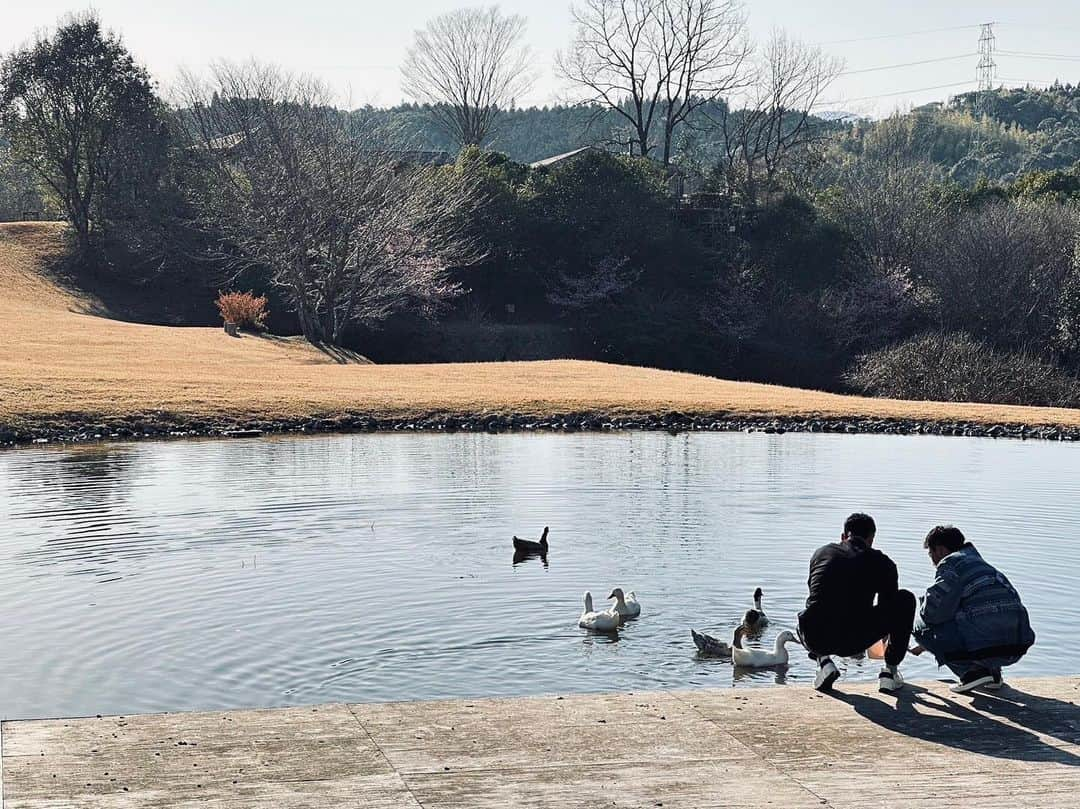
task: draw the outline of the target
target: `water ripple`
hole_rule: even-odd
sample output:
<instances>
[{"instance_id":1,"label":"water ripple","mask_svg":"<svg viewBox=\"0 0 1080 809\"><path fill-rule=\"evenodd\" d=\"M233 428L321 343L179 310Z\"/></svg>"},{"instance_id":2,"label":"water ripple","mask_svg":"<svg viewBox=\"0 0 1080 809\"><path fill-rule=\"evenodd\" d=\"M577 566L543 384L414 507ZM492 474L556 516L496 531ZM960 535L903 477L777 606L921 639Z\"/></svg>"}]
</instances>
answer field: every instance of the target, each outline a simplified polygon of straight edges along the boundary
<instances>
[{"instance_id":1,"label":"water ripple","mask_svg":"<svg viewBox=\"0 0 1080 809\"><path fill-rule=\"evenodd\" d=\"M466 435L338 436L252 441L106 445L0 453L0 587L6 596L0 638L0 716L23 717L274 705L337 700L383 700L700 686L750 686L808 682L813 670L797 650L788 672L734 670L724 662L698 659L688 635L690 626L728 635L760 584L775 631L792 623L805 595L806 562L815 547L836 537L847 512L867 509L880 520L879 544L898 561L903 585L921 591L931 576L920 539L935 522L955 521L1023 591L1040 639L1017 673L1062 674L1080 671L1080 652L1069 642L1078 615L1080 449L1071 445L920 437L793 435ZM616 584L638 592L645 614L615 637L588 635L575 626L586 588L599 602ZM513 564L510 535L535 536L550 524L552 549L547 559ZM873 678L873 663L852 661L848 677ZM937 676L929 661L911 661L909 677Z\"/></svg>"}]
</instances>

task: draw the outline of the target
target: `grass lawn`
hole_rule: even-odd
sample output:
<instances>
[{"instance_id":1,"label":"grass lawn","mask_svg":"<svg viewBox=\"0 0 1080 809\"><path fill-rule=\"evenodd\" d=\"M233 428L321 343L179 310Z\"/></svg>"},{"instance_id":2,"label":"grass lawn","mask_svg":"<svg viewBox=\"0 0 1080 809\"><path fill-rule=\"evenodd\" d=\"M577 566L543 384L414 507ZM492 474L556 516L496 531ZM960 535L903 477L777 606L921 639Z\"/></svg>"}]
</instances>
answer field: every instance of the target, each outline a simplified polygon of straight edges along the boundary
<instances>
[{"instance_id":1,"label":"grass lawn","mask_svg":"<svg viewBox=\"0 0 1080 809\"><path fill-rule=\"evenodd\" d=\"M63 288L48 278L47 267L64 252L63 227L50 223L0 224L0 422L15 426L69 414L104 418L159 411L198 417L297 418L355 413L392 417L435 412L467 414L483 411L542 415L586 411L628 415L672 411L707 414L893 418L1072 426L1080 425L1080 410L885 400L848 396L655 370L573 360L431 365L374 365L354 361L343 363L299 339L246 336L233 339L217 328L155 326L123 322L103 316L101 302Z\"/></svg>"}]
</instances>

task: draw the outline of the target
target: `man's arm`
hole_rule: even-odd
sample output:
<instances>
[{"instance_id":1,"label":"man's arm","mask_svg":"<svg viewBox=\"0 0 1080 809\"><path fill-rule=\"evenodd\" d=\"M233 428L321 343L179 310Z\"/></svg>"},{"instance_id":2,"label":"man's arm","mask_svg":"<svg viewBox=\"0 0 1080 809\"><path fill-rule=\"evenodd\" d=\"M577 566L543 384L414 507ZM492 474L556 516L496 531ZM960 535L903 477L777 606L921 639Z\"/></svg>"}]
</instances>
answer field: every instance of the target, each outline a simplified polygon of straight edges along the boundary
<instances>
[{"instance_id":1,"label":"man's arm","mask_svg":"<svg viewBox=\"0 0 1080 809\"><path fill-rule=\"evenodd\" d=\"M898 590L898 571L894 562L887 555L881 554L881 562L876 589L877 589L878 603L881 603L882 599L896 594Z\"/></svg>"},{"instance_id":2,"label":"man's arm","mask_svg":"<svg viewBox=\"0 0 1080 809\"><path fill-rule=\"evenodd\" d=\"M953 620L959 605L962 592L962 587L959 577L950 565L939 564L936 570L934 583L921 600L919 616L923 623L927 625L935 625L945 623Z\"/></svg>"}]
</instances>

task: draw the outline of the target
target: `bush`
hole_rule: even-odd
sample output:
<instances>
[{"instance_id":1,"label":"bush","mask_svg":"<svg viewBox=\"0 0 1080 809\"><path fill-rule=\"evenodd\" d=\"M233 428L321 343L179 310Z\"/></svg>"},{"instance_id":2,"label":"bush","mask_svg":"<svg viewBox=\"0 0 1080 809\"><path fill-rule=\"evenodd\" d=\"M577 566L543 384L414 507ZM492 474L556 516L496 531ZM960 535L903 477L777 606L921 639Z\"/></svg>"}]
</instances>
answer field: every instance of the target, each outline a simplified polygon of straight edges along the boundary
<instances>
[{"instance_id":1,"label":"bush","mask_svg":"<svg viewBox=\"0 0 1080 809\"><path fill-rule=\"evenodd\" d=\"M263 296L255 296L253 292L220 292L216 303L224 321L228 323L234 323L241 327L256 329L260 330L264 328L267 315L267 298Z\"/></svg>"},{"instance_id":2,"label":"bush","mask_svg":"<svg viewBox=\"0 0 1080 809\"><path fill-rule=\"evenodd\" d=\"M1074 407L1080 404L1080 381L1064 372L1055 365L1026 352L1009 353L997 351L963 333L929 333L911 339L896 346L860 356L844 377L848 385L860 393L889 398Z\"/></svg>"},{"instance_id":3,"label":"bush","mask_svg":"<svg viewBox=\"0 0 1080 809\"><path fill-rule=\"evenodd\" d=\"M1071 271L1074 247L1080 228L1080 218L1074 209L1054 203L998 203L987 204L952 221L948 230L937 241L927 259L925 278L936 299L935 312L939 323L951 331L960 331L1010 352L1030 346L1041 353L1051 347L1058 324L1058 305L1062 290Z\"/></svg>"},{"instance_id":4,"label":"bush","mask_svg":"<svg viewBox=\"0 0 1080 809\"><path fill-rule=\"evenodd\" d=\"M821 296L819 307L832 325L832 340L846 357L888 346L918 330L920 314L914 286L903 271L877 271L869 269L847 287L825 289Z\"/></svg>"}]
</instances>

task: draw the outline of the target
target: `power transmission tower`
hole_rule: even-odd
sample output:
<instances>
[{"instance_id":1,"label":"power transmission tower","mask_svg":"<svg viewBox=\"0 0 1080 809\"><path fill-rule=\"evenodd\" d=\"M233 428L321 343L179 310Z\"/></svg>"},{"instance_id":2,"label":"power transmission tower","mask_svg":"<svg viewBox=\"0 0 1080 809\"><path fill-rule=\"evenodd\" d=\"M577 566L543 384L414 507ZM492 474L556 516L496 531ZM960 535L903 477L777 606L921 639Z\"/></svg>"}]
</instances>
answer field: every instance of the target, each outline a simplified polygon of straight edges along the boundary
<instances>
[{"instance_id":1,"label":"power transmission tower","mask_svg":"<svg viewBox=\"0 0 1080 809\"><path fill-rule=\"evenodd\" d=\"M981 25L979 44L979 60L976 71L976 78L978 86L975 102L975 117L980 120L988 114L996 75L996 64L994 60L994 55L996 47L996 39L993 29L995 23L991 22Z\"/></svg>"}]
</instances>

